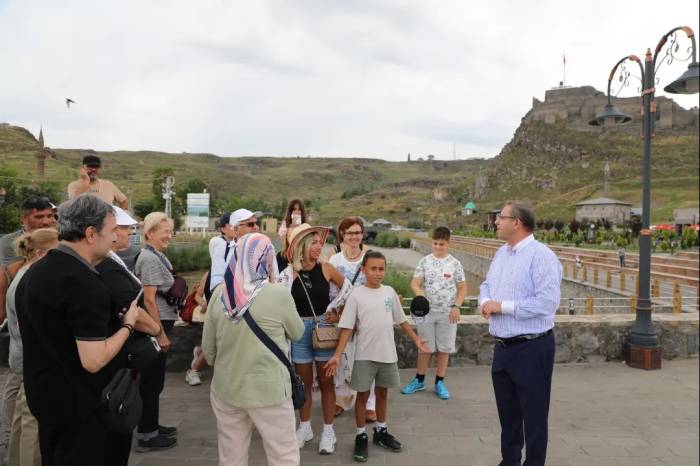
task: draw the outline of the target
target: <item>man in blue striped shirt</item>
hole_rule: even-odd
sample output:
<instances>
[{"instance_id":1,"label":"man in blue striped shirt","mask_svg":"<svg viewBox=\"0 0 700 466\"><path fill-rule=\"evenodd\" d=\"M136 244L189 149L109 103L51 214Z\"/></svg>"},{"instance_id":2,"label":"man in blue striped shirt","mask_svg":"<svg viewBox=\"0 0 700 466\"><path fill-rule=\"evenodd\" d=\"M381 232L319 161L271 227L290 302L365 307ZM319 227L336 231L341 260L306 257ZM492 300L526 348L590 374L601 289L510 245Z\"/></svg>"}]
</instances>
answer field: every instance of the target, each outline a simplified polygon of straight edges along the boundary
<instances>
[{"instance_id":1,"label":"man in blue striped shirt","mask_svg":"<svg viewBox=\"0 0 700 466\"><path fill-rule=\"evenodd\" d=\"M492 369L492 378L501 427L501 448L502 460L499 466L521 466L523 444L527 445L525 466L541 466L545 464L548 433L548 416L555 348L553 330L555 313L559 305L562 268L557 256L546 246L534 239L533 232L535 224L534 214L528 206L515 202L507 202L496 220L498 237L507 242L495 254L485 280L480 287L479 303L481 315L489 320L489 330L496 340Z\"/></svg>"}]
</instances>

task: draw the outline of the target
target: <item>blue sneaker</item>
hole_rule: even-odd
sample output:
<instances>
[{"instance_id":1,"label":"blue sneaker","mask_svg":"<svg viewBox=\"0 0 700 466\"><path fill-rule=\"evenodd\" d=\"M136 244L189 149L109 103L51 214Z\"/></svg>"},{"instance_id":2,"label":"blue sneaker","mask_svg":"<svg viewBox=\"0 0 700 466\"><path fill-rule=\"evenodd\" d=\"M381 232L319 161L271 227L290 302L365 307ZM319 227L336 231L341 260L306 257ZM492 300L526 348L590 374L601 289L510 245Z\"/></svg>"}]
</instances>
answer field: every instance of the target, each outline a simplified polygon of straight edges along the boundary
<instances>
[{"instance_id":1,"label":"blue sneaker","mask_svg":"<svg viewBox=\"0 0 700 466\"><path fill-rule=\"evenodd\" d=\"M425 383L419 382L417 378L414 377L406 386L402 388L401 393L407 395L412 394L416 392L421 391L425 389Z\"/></svg>"},{"instance_id":2,"label":"blue sneaker","mask_svg":"<svg viewBox=\"0 0 700 466\"><path fill-rule=\"evenodd\" d=\"M435 384L435 388L434 390L436 394L439 398L443 400L447 400L450 398L450 394L444 383L444 381L440 380Z\"/></svg>"}]
</instances>

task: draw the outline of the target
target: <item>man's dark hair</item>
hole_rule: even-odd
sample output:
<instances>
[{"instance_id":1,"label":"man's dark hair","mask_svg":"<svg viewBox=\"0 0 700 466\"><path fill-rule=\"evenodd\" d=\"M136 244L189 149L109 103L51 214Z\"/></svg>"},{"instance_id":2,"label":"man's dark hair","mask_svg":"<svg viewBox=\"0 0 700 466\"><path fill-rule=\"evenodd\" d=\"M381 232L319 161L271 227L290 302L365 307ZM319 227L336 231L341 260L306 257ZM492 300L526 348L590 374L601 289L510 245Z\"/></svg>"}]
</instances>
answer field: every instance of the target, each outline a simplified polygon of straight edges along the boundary
<instances>
[{"instance_id":1,"label":"man's dark hair","mask_svg":"<svg viewBox=\"0 0 700 466\"><path fill-rule=\"evenodd\" d=\"M535 217L533 209L528 205L524 203L516 201L509 201L504 204L507 206L511 206L511 214L514 218L519 219L521 223L526 230L530 232L534 231L535 227Z\"/></svg>"},{"instance_id":2,"label":"man's dark hair","mask_svg":"<svg viewBox=\"0 0 700 466\"><path fill-rule=\"evenodd\" d=\"M369 259L383 259L386 265L386 257L381 252L374 250L368 250L364 255L362 262L362 266L364 267Z\"/></svg>"},{"instance_id":3,"label":"man's dark hair","mask_svg":"<svg viewBox=\"0 0 700 466\"><path fill-rule=\"evenodd\" d=\"M432 237L433 240L442 240L449 241L450 239L451 233L449 228L442 226L438 226L433 230Z\"/></svg>"},{"instance_id":4,"label":"man's dark hair","mask_svg":"<svg viewBox=\"0 0 700 466\"><path fill-rule=\"evenodd\" d=\"M21 215L26 215L32 213L34 210L39 211L53 208L53 205L47 197L31 196L23 201L20 208L21 212Z\"/></svg>"},{"instance_id":5,"label":"man's dark hair","mask_svg":"<svg viewBox=\"0 0 700 466\"><path fill-rule=\"evenodd\" d=\"M90 227L95 227L99 233L103 230L106 215L114 215L113 207L96 196L88 194L83 194L72 200L62 203L59 207L59 219L58 223L59 239L74 242L79 241L84 238L86 229Z\"/></svg>"}]
</instances>

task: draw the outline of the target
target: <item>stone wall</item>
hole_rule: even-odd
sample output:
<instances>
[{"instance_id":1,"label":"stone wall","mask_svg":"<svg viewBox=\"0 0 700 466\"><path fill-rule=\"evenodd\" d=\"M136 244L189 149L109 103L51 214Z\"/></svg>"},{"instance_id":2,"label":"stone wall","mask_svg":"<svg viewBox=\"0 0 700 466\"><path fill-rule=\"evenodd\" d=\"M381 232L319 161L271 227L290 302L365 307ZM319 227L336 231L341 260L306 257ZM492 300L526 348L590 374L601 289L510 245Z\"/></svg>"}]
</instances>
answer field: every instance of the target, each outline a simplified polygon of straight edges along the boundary
<instances>
[{"instance_id":1,"label":"stone wall","mask_svg":"<svg viewBox=\"0 0 700 466\"><path fill-rule=\"evenodd\" d=\"M627 314L556 316L555 335L557 342L556 362L565 363L611 361L623 359L622 348L624 340L634 322L634 314ZM653 314L655 327L659 333L664 359L696 357L698 353L698 312L691 314ZM486 365L491 363L495 340L488 334L488 323L480 316L463 316L458 329L457 352L450 360L450 364L455 366L476 365ZM202 325L191 325L186 327L175 327L171 339L173 343L168 359L168 370L184 372L191 362L193 346L200 344ZM399 359L399 366L403 368L415 367L417 355L417 351L414 345L398 327L394 330Z\"/></svg>"},{"instance_id":2,"label":"stone wall","mask_svg":"<svg viewBox=\"0 0 700 466\"><path fill-rule=\"evenodd\" d=\"M571 126L581 130L595 130L587 124L597 113L601 111L606 102L605 94L591 86L556 88L545 91L545 101L534 99L532 108L525 117L525 121L540 121L550 124L560 121L565 121ZM686 110L669 98L662 96L656 96L657 109L656 116L656 128L660 130L687 130L696 131L698 124L698 112L693 110ZM625 126L631 131L638 131L641 120L640 110L642 102L640 97L629 97L627 98L613 98L613 103L618 109L632 118L631 123Z\"/></svg>"},{"instance_id":3,"label":"stone wall","mask_svg":"<svg viewBox=\"0 0 700 466\"><path fill-rule=\"evenodd\" d=\"M634 322L634 314L617 314L611 315L577 316L557 315L555 329L557 363L593 362L623 360L623 343ZM677 315L667 314L657 314L653 316L655 327L659 333L664 359L697 357L698 353L698 313ZM458 330L457 345L457 353L450 358L450 364L458 366L471 365L486 365L491 363L495 341L488 333L488 323L479 316L463 316ZM413 344L398 328L395 333L401 368L416 367L417 350Z\"/></svg>"},{"instance_id":4,"label":"stone wall","mask_svg":"<svg viewBox=\"0 0 700 466\"><path fill-rule=\"evenodd\" d=\"M624 340L634 322L634 314L629 314L577 316L556 315L555 336L557 343L556 362L561 363L612 361L623 359L622 348ZM653 314L653 320L660 337L664 359L697 357L698 353L698 312L690 314ZM476 365L487 365L491 362L495 340L488 334L488 323L480 316L463 316L458 328L457 345L457 352L450 360L450 364L455 366ZM184 373L192 358L192 348L201 342L202 326L196 324L185 327L175 327L171 339L173 343L168 358L167 370ZM416 348L400 329L396 327L395 336L399 357L399 365L403 368L415 367L417 354ZM5 332L0 339L0 365L7 367L7 354L9 338Z\"/></svg>"}]
</instances>

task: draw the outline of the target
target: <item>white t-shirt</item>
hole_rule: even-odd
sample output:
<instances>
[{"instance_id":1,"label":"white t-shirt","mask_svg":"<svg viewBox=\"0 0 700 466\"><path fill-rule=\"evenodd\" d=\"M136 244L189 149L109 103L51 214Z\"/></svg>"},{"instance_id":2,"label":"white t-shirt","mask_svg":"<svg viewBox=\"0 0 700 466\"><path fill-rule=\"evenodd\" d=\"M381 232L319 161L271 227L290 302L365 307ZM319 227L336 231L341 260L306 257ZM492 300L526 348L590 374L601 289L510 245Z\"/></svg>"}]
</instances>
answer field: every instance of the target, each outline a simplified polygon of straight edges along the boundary
<instances>
[{"instance_id":1,"label":"white t-shirt","mask_svg":"<svg viewBox=\"0 0 700 466\"><path fill-rule=\"evenodd\" d=\"M226 253L226 248L230 243L230 249L235 245L234 241L229 242L221 235L211 239L209 243L209 250L211 262L210 291L213 291L216 286L223 282L226 269L227 260Z\"/></svg>"},{"instance_id":2,"label":"white t-shirt","mask_svg":"<svg viewBox=\"0 0 700 466\"><path fill-rule=\"evenodd\" d=\"M406 321L406 317L401 306L398 296L392 287L381 284L380 288L370 288L366 286L361 286L354 288L347 300L342 316L339 323L339 327L348 329L357 328L356 335L356 347L355 360L365 360L386 363L392 363L398 361L394 335L394 324L400 324Z\"/></svg>"},{"instance_id":3,"label":"white t-shirt","mask_svg":"<svg viewBox=\"0 0 700 466\"><path fill-rule=\"evenodd\" d=\"M357 260L352 262L347 259L342 252L339 252L330 257L329 262L344 276L346 280L352 281L358 271L361 267L364 254L361 254ZM364 285L367 282L364 273L360 272L355 281L354 286Z\"/></svg>"},{"instance_id":4,"label":"white t-shirt","mask_svg":"<svg viewBox=\"0 0 700 466\"><path fill-rule=\"evenodd\" d=\"M425 293L430 305L430 312L449 312L451 308L455 303L457 292L457 284L465 281L465 275L461 263L449 253L445 258L437 258L432 254L422 258L419 262L414 273L414 277L418 277L423 279L423 286Z\"/></svg>"}]
</instances>

